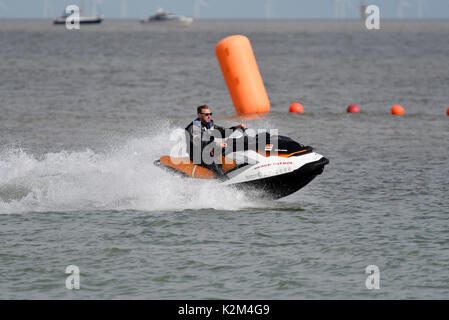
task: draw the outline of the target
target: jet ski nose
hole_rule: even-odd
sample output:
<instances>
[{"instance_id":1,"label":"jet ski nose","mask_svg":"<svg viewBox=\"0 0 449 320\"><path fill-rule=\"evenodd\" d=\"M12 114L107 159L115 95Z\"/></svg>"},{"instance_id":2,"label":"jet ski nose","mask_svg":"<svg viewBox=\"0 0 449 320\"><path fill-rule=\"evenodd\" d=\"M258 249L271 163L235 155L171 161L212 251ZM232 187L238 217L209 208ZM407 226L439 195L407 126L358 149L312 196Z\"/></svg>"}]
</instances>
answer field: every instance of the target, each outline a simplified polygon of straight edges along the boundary
<instances>
[{"instance_id":1,"label":"jet ski nose","mask_svg":"<svg viewBox=\"0 0 449 320\"><path fill-rule=\"evenodd\" d=\"M325 165L329 164L329 159L322 157L321 159L314 163L314 167L312 171L316 174L318 175L322 174Z\"/></svg>"}]
</instances>

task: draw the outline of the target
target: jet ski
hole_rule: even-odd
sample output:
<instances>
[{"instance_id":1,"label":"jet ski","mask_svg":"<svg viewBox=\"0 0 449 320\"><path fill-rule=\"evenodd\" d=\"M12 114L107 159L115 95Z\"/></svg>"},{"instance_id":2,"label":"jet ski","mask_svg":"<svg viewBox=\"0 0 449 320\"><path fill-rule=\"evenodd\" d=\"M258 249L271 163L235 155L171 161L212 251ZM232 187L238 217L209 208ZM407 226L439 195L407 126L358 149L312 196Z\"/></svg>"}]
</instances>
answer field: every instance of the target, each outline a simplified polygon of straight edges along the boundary
<instances>
[{"instance_id":1,"label":"jet ski","mask_svg":"<svg viewBox=\"0 0 449 320\"><path fill-rule=\"evenodd\" d=\"M254 190L253 194L257 197L272 199L277 199L288 196L302 188L323 172L324 168L329 162L327 158L313 151L312 146L305 146L288 137L279 135L272 135L267 132L258 134L252 137L243 130L243 136L239 138L228 138L226 141L229 147L222 150L221 161L224 175L220 175L217 171L193 163L187 154L183 157L176 157L164 155L154 162L156 166L182 176L195 179L217 179L224 185L247 191Z\"/></svg>"}]
</instances>

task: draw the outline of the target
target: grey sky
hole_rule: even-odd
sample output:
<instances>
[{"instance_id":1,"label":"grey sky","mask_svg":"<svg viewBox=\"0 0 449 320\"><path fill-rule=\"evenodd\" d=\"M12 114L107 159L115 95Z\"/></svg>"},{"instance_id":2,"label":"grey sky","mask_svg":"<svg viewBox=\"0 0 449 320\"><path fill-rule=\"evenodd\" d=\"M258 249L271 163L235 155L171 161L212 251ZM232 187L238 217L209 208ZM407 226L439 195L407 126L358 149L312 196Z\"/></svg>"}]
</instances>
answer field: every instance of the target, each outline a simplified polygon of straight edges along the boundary
<instances>
[{"instance_id":1,"label":"grey sky","mask_svg":"<svg viewBox=\"0 0 449 320\"><path fill-rule=\"evenodd\" d=\"M98 9L106 18L118 18L125 16L131 19L145 17L152 14L160 7L175 12L176 14L192 16L196 13L201 18L211 19L218 18L230 18L241 19L245 18L260 19L268 16L275 19L302 19L359 18L361 0L125 0L96 0L99 4ZM428 19L449 19L449 0L365 0L365 4L374 4L380 7L381 18L392 19L401 17L411 19L421 18ZM53 17L60 14L67 5L72 4L81 5L83 1L79 0L0 0L0 18L34 18ZM94 0L85 0L87 12L91 11ZM195 1L202 2L206 5L199 5L197 10L193 9ZM122 3L126 3L125 10Z\"/></svg>"}]
</instances>

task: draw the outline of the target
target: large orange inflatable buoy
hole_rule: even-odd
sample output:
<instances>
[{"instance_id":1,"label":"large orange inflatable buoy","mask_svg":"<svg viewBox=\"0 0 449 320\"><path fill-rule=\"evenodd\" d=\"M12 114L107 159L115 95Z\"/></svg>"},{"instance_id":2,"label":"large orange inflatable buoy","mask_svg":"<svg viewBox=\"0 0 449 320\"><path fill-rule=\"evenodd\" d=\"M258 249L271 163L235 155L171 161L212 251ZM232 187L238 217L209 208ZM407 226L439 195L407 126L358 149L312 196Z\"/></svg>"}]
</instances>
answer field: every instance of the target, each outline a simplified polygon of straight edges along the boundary
<instances>
[{"instance_id":1,"label":"large orange inflatable buoy","mask_svg":"<svg viewBox=\"0 0 449 320\"><path fill-rule=\"evenodd\" d=\"M236 111L239 115L246 114L267 113L270 108L270 103L263 82L249 39L241 35L235 35L222 39L216 46L216 55L218 60L229 91Z\"/></svg>"}]
</instances>

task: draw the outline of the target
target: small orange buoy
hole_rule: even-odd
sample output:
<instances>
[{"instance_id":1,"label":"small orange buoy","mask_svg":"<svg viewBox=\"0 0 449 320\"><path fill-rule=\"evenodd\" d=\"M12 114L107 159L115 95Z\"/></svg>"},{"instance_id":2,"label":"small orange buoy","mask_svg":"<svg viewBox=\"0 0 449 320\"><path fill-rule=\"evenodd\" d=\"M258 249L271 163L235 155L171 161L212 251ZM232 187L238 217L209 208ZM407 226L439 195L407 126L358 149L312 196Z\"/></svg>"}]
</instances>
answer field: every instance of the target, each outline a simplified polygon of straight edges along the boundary
<instances>
[{"instance_id":1,"label":"small orange buoy","mask_svg":"<svg viewBox=\"0 0 449 320\"><path fill-rule=\"evenodd\" d=\"M356 105L354 104L350 104L347 108L347 112L350 113L356 113L360 112L360 108Z\"/></svg>"},{"instance_id":2,"label":"small orange buoy","mask_svg":"<svg viewBox=\"0 0 449 320\"><path fill-rule=\"evenodd\" d=\"M399 105L394 105L391 110L391 113L394 115L404 115L405 111L403 107Z\"/></svg>"},{"instance_id":3,"label":"small orange buoy","mask_svg":"<svg viewBox=\"0 0 449 320\"><path fill-rule=\"evenodd\" d=\"M449 116L449 106L446 111L447 116Z\"/></svg>"},{"instance_id":4,"label":"small orange buoy","mask_svg":"<svg viewBox=\"0 0 449 320\"><path fill-rule=\"evenodd\" d=\"M289 112L294 113L303 113L303 108L302 104L301 104L297 102L293 102L290 106L289 108Z\"/></svg>"}]
</instances>

